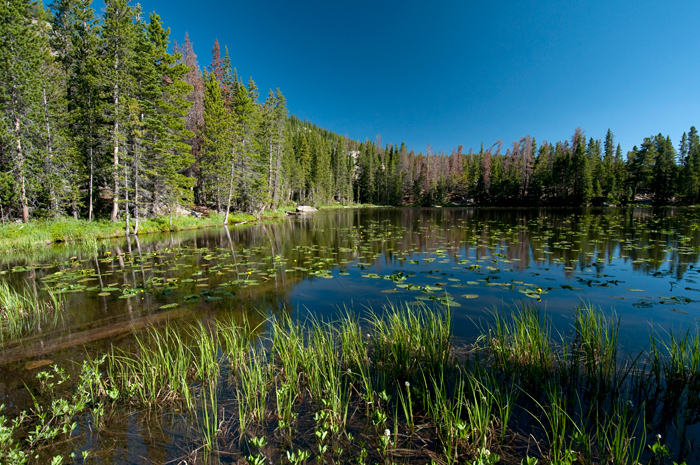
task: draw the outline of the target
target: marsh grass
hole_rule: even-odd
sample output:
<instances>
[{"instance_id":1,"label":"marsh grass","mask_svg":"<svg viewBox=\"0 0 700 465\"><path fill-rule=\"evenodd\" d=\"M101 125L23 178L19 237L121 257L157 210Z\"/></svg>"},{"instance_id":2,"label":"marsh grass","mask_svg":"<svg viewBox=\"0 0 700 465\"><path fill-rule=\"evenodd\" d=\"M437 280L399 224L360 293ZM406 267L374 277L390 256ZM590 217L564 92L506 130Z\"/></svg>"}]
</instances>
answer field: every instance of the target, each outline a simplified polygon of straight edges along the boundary
<instances>
[{"instance_id":1,"label":"marsh grass","mask_svg":"<svg viewBox=\"0 0 700 465\"><path fill-rule=\"evenodd\" d=\"M187 440L190 444L189 460L213 463L235 461L253 463L410 463L543 463L548 464L649 463L653 454L646 444L648 431L660 431L670 442L658 446L675 452L680 462L688 453L683 437L697 421L695 384L700 356L697 335L652 335L648 353L626 360L617 350L618 320L588 306L577 310L570 339L552 334L547 316L529 308L512 310L510 316L499 316L471 350L469 359L460 359L453 350L449 311L424 307L391 307L362 319L347 311L336 321L310 320L300 322L283 315L266 321L267 331L261 338L248 321L180 326L169 324L136 335L133 352L115 351L85 363L79 408L90 413L90 423L97 431L108 416L133 412L158 417L180 410L179 421L196 426ZM77 413L74 408L61 418L61 425L70 425ZM673 424L663 424L669 403L675 410ZM12 420L1 419L3 431L13 428ZM22 418L16 428L30 424ZM11 450L14 439L3 450Z\"/></svg>"},{"instance_id":2,"label":"marsh grass","mask_svg":"<svg viewBox=\"0 0 700 465\"><path fill-rule=\"evenodd\" d=\"M11 289L7 283L3 281L0 285L0 344L32 334L53 329L60 325L63 315L63 303L58 295L49 291L46 300L39 300L30 289L26 287L22 292Z\"/></svg>"}]
</instances>

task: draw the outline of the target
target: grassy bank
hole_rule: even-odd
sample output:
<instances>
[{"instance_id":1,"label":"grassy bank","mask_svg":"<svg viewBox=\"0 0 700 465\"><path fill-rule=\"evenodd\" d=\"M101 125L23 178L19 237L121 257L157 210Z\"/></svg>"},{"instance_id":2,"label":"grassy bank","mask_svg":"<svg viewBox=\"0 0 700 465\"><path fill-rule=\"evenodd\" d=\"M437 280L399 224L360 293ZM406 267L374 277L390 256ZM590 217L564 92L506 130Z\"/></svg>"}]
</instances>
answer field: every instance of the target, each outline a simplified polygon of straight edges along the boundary
<instances>
[{"instance_id":1,"label":"grassy bank","mask_svg":"<svg viewBox=\"0 0 700 465\"><path fill-rule=\"evenodd\" d=\"M125 233L125 220L111 222L107 220L100 220L90 221L81 219L77 220L68 217L46 220L33 220L26 224L14 222L0 225L0 253L12 253L29 251L53 243L78 243L119 237L123 237ZM186 216L175 216L171 218L166 216L152 218L139 221L138 231L139 235L154 233L213 227L217 227L223 224L224 214L213 213L202 217ZM282 207L276 210L265 210L262 215L258 216L242 213L229 213L228 224L233 225L286 217L285 211L295 207ZM338 204L319 206L319 209L347 208L347 206ZM354 207L375 207L372 205L354 205ZM130 223L133 232L133 218Z\"/></svg>"},{"instance_id":2,"label":"grassy bank","mask_svg":"<svg viewBox=\"0 0 700 465\"><path fill-rule=\"evenodd\" d=\"M38 375L47 397L36 396L34 409L11 419L0 418L0 458L9 464L13 453L20 459L37 451L45 462L54 455L87 454L100 463L115 459L100 433L139 415L153 435L146 442L171 434L177 437L177 449L164 443L169 460L261 464L345 463L476 464L658 464L695 459L696 426L700 413L700 343L697 334L650 334L649 350L636 354L620 354L617 338L619 321L589 307L578 308L570 334L554 334L546 317L530 307L498 315L474 345L457 345L453 340L449 313L424 307L389 308L362 321L349 314L332 323L319 321L297 322L287 318L266 320L263 338L257 336L262 328L234 322L179 328L168 326L137 335L133 351L117 351L86 362L72 392L58 396L53 386L66 375L59 369ZM91 449L75 438L79 419L80 437L90 436Z\"/></svg>"},{"instance_id":3,"label":"grassy bank","mask_svg":"<svg viewBox=\"0 0 700 465\"><path fill-rule=\"evenodd\" d=\"M125 236L125 224L123 220L112 223L106 220L89 221L65 218L50 220L40 220L32 221L26 224L18 223L11 223L0 226L0 253L24 252L53 243L70 242L77 243ZM154 233L221 226L223 222L223 214L212 214L204 217L184 216L173 217L171 222L169 217L165 216L140 221L138 231L139 235ZM229 215L229 225L285 216L283 210L268 212L261 218L246 214L238 213ZM130 226L133 232L133 219Z\"/></svg>"}]
</instances>

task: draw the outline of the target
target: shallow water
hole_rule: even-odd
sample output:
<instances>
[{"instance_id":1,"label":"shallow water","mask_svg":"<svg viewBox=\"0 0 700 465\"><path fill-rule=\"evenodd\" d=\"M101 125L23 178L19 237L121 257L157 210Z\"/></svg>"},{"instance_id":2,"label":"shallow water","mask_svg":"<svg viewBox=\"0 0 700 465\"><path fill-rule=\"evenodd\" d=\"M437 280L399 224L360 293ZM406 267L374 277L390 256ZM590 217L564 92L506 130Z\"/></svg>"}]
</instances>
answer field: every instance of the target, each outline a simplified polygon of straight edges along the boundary
<instances>
[{"instance_id":1,"label":"shallow water","mask_svg":"<svg viewBox=\"0 0 700 465\"><path fill-rule=\"evenodd\" d=\"M19 343L4 335L3 365L105 339L114 339L134 328L173 319L195 319L245 313L254 320L286 308L302 316L306 312L331 318L342 308L380 308L388 303L423 301L452 306L457 337L474 335L474 322L494 309L526 302L545 309L564 330L575 305L586 301L622 317L623 336L633 339L648 332L650 324L679 329L694 327L699 314L700 285L698 212L694 210L610 209L601 210L404 208L400 209L340 209L274 223L189 231L104 243L90 250L53 248L51 253L4 263L1 275L17 289L25 287L38 294L49 287L65 300L66 311L56 329L44 328L37 334L25 334Z\"/></svg>"},{"instance_id":2,"label":"shallow water","mask_svg":"<svg viewBox=\"0 0 700 465\"><path fill-rule=\"evenodd\" d=\"M378 208L329 210L272 223L189 231L101 243L93 247L53 247L34 256L3 258L1 274L12 286L43 296L48 288L62 297L66 310L55 323L48 322L17 337L4 333L0 361L0 405L21 406L29 399L25 386L46 363L57 363L71 373L87 353L95 355L108 351L112 344L127 347L132 332L169 321L194 322L233 317L239 321L263 322L268 315L289 312L301 319L311 315L330 319L346 308L361 314L367 307L377 310L389 303L422 303L451 307L456 338L472 340L494 312L525 303L542 308L562 333L569 332L575 305L587 302L621 318L621 345L632 352L645 347L650 329L658 332L695 330L700 313L700 212L696 209L544 209ZM131 431L145 426L124 426Z\"/></svg>"}]
</instances>

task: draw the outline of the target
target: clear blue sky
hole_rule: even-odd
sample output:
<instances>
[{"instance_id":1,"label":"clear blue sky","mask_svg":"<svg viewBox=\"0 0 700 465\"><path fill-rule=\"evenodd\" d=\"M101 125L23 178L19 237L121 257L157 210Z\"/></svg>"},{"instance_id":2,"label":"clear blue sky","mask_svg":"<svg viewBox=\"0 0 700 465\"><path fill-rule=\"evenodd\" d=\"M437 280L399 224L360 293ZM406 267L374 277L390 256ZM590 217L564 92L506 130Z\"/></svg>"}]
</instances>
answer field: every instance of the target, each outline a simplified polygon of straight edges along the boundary
<instances>
[{"instance_id":1,"label":"clear blue sky","mask_svg":"<svg viewBox=\"0 0 700 465\"><path fill-rule=\"evenodd\" d=\"M700 126L700 7L698 0L680 1L638 0L464 1L281 1L141 0L142 11L159 13L174 39L181 43L187 30L202 66L210 64L214 39L227 46L240 77L254 77L264 99L269 88L279 88L287 98L290 112L323 127L359 140L382 138L383 144L407 142L408 147L425 153L427 145L448 153L459 145L477 150L482 141L487 147L502 138L505 147L527 134L541 142L568 139L579 125L587 136L602 139L610 127L625 153L648 136L660 133L670 135L676 148L682 133L693 125Z\"/></svg>"}]
</instances>

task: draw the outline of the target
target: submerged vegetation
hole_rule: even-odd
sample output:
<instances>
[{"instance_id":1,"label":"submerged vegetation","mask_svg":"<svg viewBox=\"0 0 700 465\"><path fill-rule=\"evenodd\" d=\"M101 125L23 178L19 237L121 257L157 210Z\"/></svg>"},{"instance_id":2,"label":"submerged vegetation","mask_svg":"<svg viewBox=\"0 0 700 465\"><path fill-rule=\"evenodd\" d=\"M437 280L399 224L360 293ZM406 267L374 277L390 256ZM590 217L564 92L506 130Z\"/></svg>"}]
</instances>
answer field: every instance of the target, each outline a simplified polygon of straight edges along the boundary
<instances>
[{"instance_id":1,"label":"submerged vegetation","mask_svg":"<svg viewBox=\"0 0 700 465\"><path fill-rule=\"evenodd\" d=\"M22 463L27 459L45 461L55 456L81 456L100 462L115 461L119 442L106 433L112 424L143 416L157 420L149 431L140 431L151 444L172 436L179 445L159 461L180 460L209 463L344 463L525 464L662 463L671 457L680 462L695 457L690 433L700 418L700 347L697 333L661 334L651 331L649 349L639 353L620 353L617 338L620 319L584 304L578 308L570 334L554 334L547 316L529 305L494 317L475 344L464 345L453 340L450 311L423 307L390 307L361 319L349 312L332 322L313 319L301 323L288 316L274 317L255 327L246 321L178 326L170 324L137 334L134 351L114 350L99 358L89 358L77 372L75 387L61 391L57 388L69 378L59 367L39 374L32 408L11 417L0 417L0 457L6 463Z\"/></svg>"}]
</instances>

